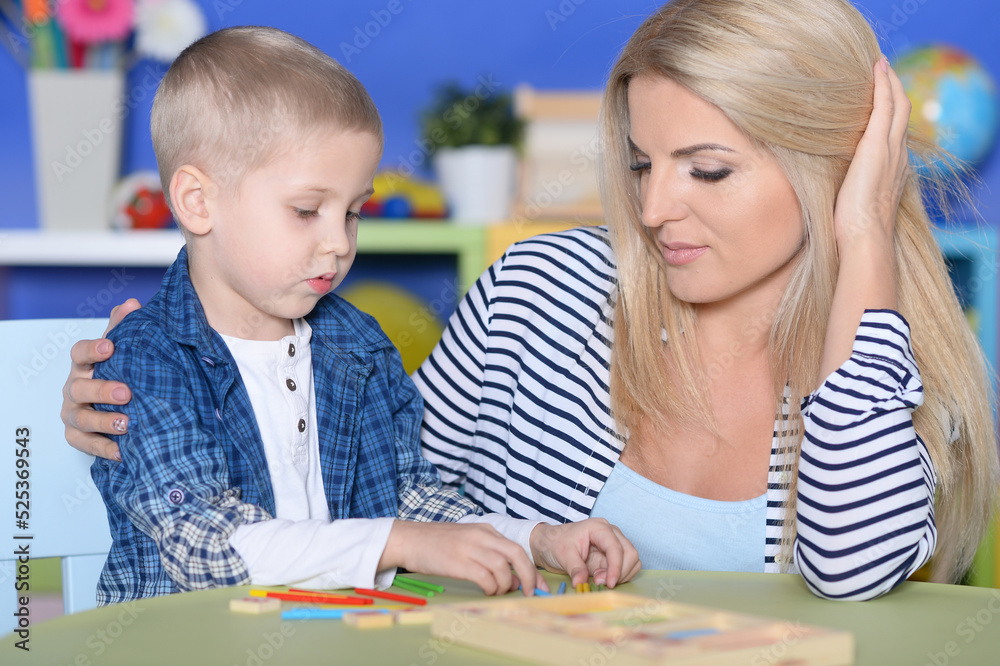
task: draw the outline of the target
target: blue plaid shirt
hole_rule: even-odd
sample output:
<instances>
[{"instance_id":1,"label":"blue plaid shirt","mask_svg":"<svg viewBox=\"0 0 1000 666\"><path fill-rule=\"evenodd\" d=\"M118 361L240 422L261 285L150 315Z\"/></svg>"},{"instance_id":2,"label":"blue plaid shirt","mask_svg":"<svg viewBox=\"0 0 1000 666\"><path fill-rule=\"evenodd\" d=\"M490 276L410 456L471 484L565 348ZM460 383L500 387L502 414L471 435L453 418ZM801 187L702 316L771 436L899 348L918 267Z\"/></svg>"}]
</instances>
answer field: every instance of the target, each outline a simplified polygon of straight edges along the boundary
<instances>
[{"instance_id":1,"label":"blue plaid shirt","mask_svg":"<svg viewBox=\"0 0 1000 666\"><path fill-rule=\"evenodd\" d=\"M188 274L185 248L165 274L160 290L144 308L129 315L108 335L116 345L113 357L95 367L95 378L120 380L132 387L133 399L124 407L97 406L105 411L122 411L129 416L129 433L117 437L123 462L96 459L91 473L107 507L113 543L97 588L99 605L187 590L249 583L247 566L227 541L239 525L268 520L275 514L275 502L261 437L248 394L234 360L222 338L210 328ZM442 489L437 469L421 457L419 438L423 402L394 348L374 320L334 294L323 298L306 318L313 331L311 340L323 485L332 519L389 517L425 521L452 521L482 510L454 491Z\"/></svg>"}]
</instances>

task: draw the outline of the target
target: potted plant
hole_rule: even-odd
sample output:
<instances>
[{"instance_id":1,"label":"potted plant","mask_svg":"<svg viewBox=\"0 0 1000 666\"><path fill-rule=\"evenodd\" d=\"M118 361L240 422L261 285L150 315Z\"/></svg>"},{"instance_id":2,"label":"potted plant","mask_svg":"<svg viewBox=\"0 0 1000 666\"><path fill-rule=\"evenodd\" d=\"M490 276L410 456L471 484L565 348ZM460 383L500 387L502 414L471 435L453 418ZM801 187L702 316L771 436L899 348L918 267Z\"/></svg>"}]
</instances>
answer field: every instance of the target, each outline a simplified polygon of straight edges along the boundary
<instances>
[{"instance_id":1,"label":"potted plant","mask_svg":"<svg viewBox=\"0 0 1000 666\"><path fill-rule=\"evenodd\" d=\"M480 77L476 87L466 88L456 83L447 83L438 87L430 104L421 114L421 127L424 145L434 151L433 163L442 189L451 207L451 216L456 222L478 224L507 219L510 215L512 201L515 191L517 160L517 147L522 135L523 122L514 115L511 93L500 91L491 79Z\"/></svg>"}]
</instances>

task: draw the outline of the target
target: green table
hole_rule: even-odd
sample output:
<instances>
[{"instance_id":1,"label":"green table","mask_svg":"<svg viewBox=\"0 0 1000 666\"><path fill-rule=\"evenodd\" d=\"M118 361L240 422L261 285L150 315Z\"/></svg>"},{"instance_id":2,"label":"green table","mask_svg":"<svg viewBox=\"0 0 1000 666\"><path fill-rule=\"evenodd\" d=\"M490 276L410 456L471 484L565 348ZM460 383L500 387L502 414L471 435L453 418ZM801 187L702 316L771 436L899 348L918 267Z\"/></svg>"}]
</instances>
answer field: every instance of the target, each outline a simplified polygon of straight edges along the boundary
<instances>
[{"instance_id":1,"label":"green table","mask_svg":"<svg viewBox=\"0 0 1000 666\"><path fill-rule=\"evenodd\" d=\"M16 635L0 637L0 664L93 665L271 666L282 664L342 664L435 666L512 663L504 658L431 638L428 625L359 631L332 620L282 621L278 614L248 615L229 612L228 599L247 596L247 588L226 588L168 596L94 610L30 626L30 653L15 648ZM907 582L882 599L868 602L830 602L811 596L799 576L789 575L668 571L644 571L631 583L617 588L624 592L789 620L792 637L796 622L853 631L857 644L857 664L879 666L1000 665L1000 590ZM420 577L446 586L448 593L431 599L431 604L481 599L482 595L474 585L456 580ZM554 589L564 577L548 576ZM778 658L760 664L781 664Z\"/></svg>"}]
</instances>

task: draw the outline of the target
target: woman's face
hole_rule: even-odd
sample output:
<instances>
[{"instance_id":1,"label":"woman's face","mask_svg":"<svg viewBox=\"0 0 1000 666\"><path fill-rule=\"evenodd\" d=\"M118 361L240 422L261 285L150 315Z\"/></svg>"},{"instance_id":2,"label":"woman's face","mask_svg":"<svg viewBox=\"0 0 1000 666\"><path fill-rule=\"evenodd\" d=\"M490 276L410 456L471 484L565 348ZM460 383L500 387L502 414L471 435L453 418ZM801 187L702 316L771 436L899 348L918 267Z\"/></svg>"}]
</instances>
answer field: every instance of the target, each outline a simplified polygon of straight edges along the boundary
<instances>
[{"instance_id":1,"label":"woman's face","mask_svg":"<svg viewBox=\"0 0 1000 666\"><path fill-rule=\"evenodd\" d=\"M642 223L651 230L663 253L669 289L679 300L699 304L721 303L735 298L774 303L786 287L803 239L803 222L797 197L774 156L755 147L721 110L667 78L641 75L629 83L630 140L633 146L632 169L640 174Z\"/></svg>"}]
</instances>

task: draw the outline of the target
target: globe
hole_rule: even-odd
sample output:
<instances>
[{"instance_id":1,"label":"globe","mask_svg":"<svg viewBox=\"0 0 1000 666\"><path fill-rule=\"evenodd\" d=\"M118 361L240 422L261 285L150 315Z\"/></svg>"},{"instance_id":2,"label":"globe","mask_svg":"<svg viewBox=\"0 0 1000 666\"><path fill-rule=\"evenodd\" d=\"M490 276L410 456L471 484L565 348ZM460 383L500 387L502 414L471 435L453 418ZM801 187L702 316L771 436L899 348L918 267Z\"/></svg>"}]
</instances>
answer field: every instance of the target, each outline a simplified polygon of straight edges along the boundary
<instances>
[{"instance_id":1,"label":"globe","mask_svg":"<svg viewBox=\"0 0 1000 666\"><path fill-rule=\"evenodd\" d=\"M966 163L975 163L986 157L994 143L1000 123L1000 104L995 83L988 72L970 55L953 46L939 44L916 49L902 56L894 66L913 105L910 122L914 130Z\"/></svg>"}]
</instances>

